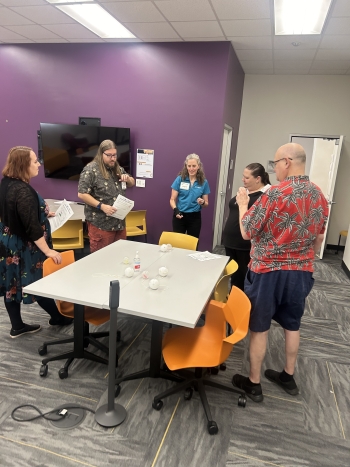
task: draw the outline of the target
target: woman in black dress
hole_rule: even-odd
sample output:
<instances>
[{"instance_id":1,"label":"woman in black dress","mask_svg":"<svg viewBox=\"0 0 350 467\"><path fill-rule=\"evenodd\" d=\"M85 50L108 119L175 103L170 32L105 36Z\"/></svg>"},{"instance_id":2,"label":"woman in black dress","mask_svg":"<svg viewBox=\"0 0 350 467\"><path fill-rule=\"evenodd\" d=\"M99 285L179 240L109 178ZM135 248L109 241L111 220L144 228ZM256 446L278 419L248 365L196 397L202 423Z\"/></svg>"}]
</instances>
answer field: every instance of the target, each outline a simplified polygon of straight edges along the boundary
<instances>
[{"instance_id":1,"label":"woman in black dress","mask_svg":"<svg viewBox=\"0 0 350 467\"><path fill-rule=\"evenodd\" d=\"M231 276L231 286L235 286L244 291L244 281L250 259L250 251L251 245L249 240L244 240L241 235L239 221L239 208L236 202L236 196L229 201L229 215L223 233L223 242L226 251L226 255L237 262L238 266L238 270ZM244 187L248 190L249 198L248 210L266 190L271 186L269 176L262 165L258 163L251 163L244 170L242 179Z\"/></svg>"},{"instance_id":2,"label":"woman in black dress","mask_svg":"<svg viewBox=\"0 0 350 467\"><path fill-rule=\"evenodd\" d=\"M46 257L52 258L56 264L61 264L61 254L51 248L51 238L50 225L46 217L55 213L49 213L48 207L43 199L29 184L31 178L37 176L40 164L33 150L29 147L17 146L10 150L5 167L2 172L3 178L0 184L0 296L4 296L4 303L12 325L10 337L15 338L27 333L33 333L39 331L41 327L37 324L32 325L26 324L22 321L20 309L21 303L29 304L36 301L50 316L49 325L63 325L70 324L72 320L62 316L59 312L53 299L38 297L23 293L23 287L42 278L42 265Z\"/></svg>"}]
</instances>

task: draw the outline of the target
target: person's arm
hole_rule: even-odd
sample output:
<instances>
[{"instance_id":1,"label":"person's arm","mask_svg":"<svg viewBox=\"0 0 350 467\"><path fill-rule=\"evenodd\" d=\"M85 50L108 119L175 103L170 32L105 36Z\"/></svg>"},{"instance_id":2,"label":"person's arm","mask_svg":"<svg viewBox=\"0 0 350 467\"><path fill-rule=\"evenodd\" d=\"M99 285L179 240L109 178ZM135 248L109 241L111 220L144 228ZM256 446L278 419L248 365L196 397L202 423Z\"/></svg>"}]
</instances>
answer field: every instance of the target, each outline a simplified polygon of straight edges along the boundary
<instances>
[{"instance_id":1,"label":"person's arm","mask_svg":"<svg viewBox=\"0 0 350 467\"><path fill-rule=\"evenodd\" d=\"M178 209L176 204L178 196L178 191L172 189L170 201L170 205L173 210L175 213L177 218L181 219L183 216Z\"/></svg>"},{"instance_id":2,"label":"person's arm","mask_svg":"<svg viewBox=\"0 0 350 467\"><path fill-rule=\"evenodd\" d=\"M36 245L48 258L52 258L55 263L57 264L61 264L62 260L60 253L52 249L50 249L44 237L42 237L35 241L34 242Z\"/></svg>"},{"instance_id":3,"label":"person's arm","mask_svg":"<svg viewBox=\"0 0 350 467\"><path fill-rule=\"evenodd\" d=\"M239 207L239 221L241 234L243 239L246 240L250 240L250 238L247 234L242 223L243 216L245 215L248 210L249 199L250 199L245 188L241 187L237 192L236 201Z\"/></svg>"},{"instance_id":4,"label":"person's arm","mask_svg":"<svg viewBox=\"0 0 350 467\"><path fill-rule=\"evenodd\" d=\"M208 201L208 194L204 194L199 198L197 199L197 203L203 208L208 207L209 202Z\"/></svg>"},{"instance_id":5,"label":"person's arm","mask_svg":"<svg viewBox=\"0 0 350 467\"><path fill-rule=\"evenodd\" d=\"M133 177L126 173L122 173L120 177L120 181L125 182L126 182L127 187L131 187L135 185L135 181Z\"/></svg>"},{"instance_id":6,"label":"person's arm","mask_svg":"<svg viewBox=\"0 0 350 467\"><path fill-rule=\"evenodd\" d=\"M78 196L84 203L102 211L107 215L111 215L115 213L117 209L115 207L105 204L101 203L88 193L79 193L78 191Z\"/></svg>"},{"instance_id":7,"label":"person's arm","mask_svg":"<svg viewBox=\"0 0 350 467\"><path fill-rule=\"evenodd\" d=\"M319 252L324 239L324 234L318 234L316 237L316 238L313 243L313 249L316 255Z\"/></svg>"}]
</instances>

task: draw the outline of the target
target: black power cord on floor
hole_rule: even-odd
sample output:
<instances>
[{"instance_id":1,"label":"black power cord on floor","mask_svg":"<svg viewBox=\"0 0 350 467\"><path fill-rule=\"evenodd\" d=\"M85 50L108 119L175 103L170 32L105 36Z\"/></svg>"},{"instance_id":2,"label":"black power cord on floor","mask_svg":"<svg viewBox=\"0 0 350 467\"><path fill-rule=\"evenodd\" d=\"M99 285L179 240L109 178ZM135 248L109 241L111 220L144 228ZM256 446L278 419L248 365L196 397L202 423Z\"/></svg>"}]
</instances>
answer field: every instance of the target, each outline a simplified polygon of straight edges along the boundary
<instances>
[{"instance_id":1,"label":"black power cord on floor","mask_svg":"<svg viewBox=\"0 0 350 467\"><path fill-rule=\"evenodd\" d=\"M50 421L58 421L63 419L69 414L69 410L74 409L82 409L90 412L94 414L96 412L89 408L82 406L77 405L73 406L68 404L66 408L57 408L52 410L45 413L42 413L40 409L33 405L29 404L26 404L15 407L12 412L11 416L15 421L20 422L28 422L33 421L40 418L43 418ZM24 408L30 408L34 410L40 414L30 418L24 419L19 418L15 417L15 413L19 410ZM57 417L47 417L51 414L55 414Z\"/></svg>"}]
</instances>

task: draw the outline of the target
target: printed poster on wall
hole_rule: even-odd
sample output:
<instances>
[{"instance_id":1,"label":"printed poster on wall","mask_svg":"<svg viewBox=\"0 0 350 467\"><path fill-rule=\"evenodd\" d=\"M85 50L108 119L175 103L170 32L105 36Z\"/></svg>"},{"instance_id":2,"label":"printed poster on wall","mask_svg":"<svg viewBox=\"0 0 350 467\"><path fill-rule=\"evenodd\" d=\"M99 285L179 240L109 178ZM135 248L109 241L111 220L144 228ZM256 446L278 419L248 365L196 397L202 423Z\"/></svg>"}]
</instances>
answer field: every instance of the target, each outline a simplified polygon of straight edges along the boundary
<instances>
[{"instance_id":1,"label":"printed poster on wall","mask_svg":"<svg viewBox=\"0 0 350 467\"><path fill-rule=\"evenodd\" d=\"M148 149L137 149L136 175L136 177L141 178L153 178L154 156L154 150Z\"/></svg>"}]
</instances>

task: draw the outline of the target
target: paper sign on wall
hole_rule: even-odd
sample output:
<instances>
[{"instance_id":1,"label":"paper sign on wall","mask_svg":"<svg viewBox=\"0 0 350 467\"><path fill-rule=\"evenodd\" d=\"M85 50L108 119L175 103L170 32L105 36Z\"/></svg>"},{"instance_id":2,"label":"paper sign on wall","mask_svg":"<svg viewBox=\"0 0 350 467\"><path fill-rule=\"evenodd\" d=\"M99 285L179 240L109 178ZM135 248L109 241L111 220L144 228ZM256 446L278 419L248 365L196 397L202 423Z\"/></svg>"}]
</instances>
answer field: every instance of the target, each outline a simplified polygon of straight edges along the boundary
<instances>
[{"instance_id":1,"label":"paper sign on wall","mask_svg":"<svg viewBox=\"0 0 350 467\"><path fill-rule=\"evenodd\" d=\"M154 156L154 150L148 149L137 149L136 175L136 177L149 178L153 178Z\"/></svg>"}]
</instances>

